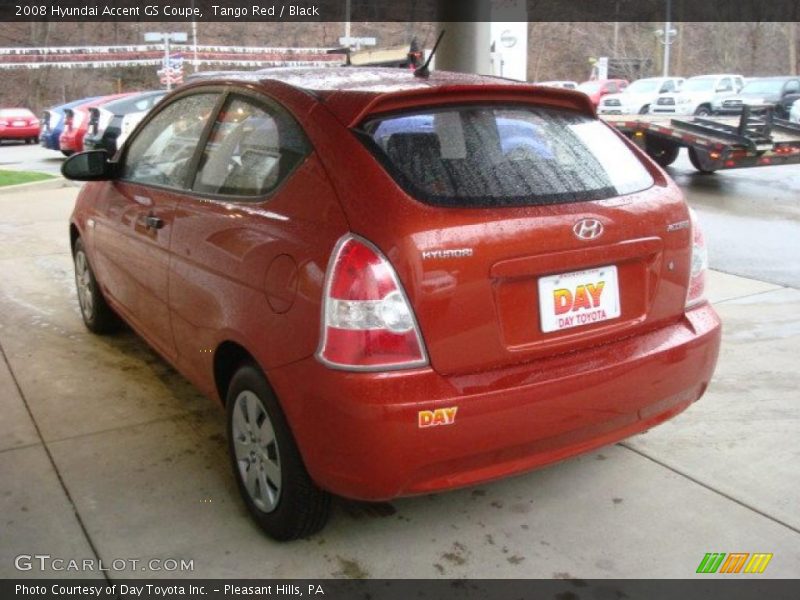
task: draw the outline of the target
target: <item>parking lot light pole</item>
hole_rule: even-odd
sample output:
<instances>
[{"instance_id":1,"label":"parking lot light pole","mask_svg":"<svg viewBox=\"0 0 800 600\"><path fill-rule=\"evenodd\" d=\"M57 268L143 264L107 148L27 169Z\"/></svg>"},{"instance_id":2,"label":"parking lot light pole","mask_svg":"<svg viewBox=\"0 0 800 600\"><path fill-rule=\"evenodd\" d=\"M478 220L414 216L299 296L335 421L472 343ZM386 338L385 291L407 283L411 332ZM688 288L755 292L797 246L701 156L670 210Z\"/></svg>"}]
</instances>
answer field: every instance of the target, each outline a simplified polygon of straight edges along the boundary
<instances>
[{"instance_id":1,"label":"parking lot light pole","mask_svg":"<svg viewBox=\"0 0 800 600\"><path fill-rule=\"evenodd\" d=\"M664 45L663 60L662 76L666 78L669 74L670 48L678 31L672 27L671 16L671 0L666 0L666 19L663 29L656 30L655 34L659 37L659 41Z\"/></svg>"}]
</instances>

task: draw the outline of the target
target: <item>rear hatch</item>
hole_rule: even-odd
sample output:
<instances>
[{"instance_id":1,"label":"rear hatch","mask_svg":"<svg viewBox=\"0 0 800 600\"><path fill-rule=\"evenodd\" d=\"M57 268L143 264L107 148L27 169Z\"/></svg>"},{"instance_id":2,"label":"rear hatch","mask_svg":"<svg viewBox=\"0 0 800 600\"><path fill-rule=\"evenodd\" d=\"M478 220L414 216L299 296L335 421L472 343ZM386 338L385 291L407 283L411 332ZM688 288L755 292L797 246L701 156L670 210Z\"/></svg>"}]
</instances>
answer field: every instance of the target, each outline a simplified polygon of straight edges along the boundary
<instances>
[{"instance_id":1,"label":"rear hatch","mask_svg":"<svg viewBox=\"0 0 800 600\"><path fill-rule=\"evenodd\" d=\"M417 105L361 119L355 130L374 165L355 166L360 157L346 153L357 175L348 183L346 174L335 179L352 190L341 194L352 229L377 244L393 264L413 305L433 368L444 374L470 373L574 351L627 337L682 317L689 274L691 240L687 209L678 189L650 161L588 111L497 101L488 95L484 101L471 94L469 102L426 107ZM352 189L369 191L354 195Z\"/></svg>"}]
</instances>

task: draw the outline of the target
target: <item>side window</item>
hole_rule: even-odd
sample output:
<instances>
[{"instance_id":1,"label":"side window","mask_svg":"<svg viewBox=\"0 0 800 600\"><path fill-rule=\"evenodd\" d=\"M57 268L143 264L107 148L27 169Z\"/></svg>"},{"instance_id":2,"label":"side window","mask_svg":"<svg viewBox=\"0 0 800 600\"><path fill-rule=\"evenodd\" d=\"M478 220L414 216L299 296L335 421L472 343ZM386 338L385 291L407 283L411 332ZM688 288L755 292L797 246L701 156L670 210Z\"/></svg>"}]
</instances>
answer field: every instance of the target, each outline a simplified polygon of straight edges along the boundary
<instances>
[{"instance_id":1,"label":"side window","mask_svg":"<svg viewBox=\"0 0 800 600\"><path fill-rule=\"evenodd\" d=\"M218 97L218 93L201 93L180 99L170 104L157 114L139 133L130 143L124 161L122 179L138 183L176 188L184 187L189 165L205 126L213 110Z\"/></svg>"},{"instance_id":2,"label":"side window","mask_svg":"<svg viewBox=\"0 0 800 600\"><path fill-rule=\"evenodd\" d=\"M659 91L659 93L664 93L671 92L675 91L675 85L673 80L667 80L667 81L663 83Z\"/></svg>"},{"instance_id":3,"label":"side window","mask_svg":"<svg viewBox=\"0 0 800 600\"><path fill-rule=\"evenodd\" d=\"M733 89L730 78L722 78L717 85L716 91L720 92L724 92L733 91Z\"/></svg>"},{"instance_id":4,"label":"side window","mask_svg":"<svg viewBox=\"0 0 800 600\"><path fill-rule=\"evenodd\" d=\"M608 82L605 87L606 91L609 93L617 93L619 90L618 86L616 82Z\"/></svg>"},{"instance_id":5,"label":"side window","mask_svg":"<svg viewBox=\"0 0 800 600\"><path fill-rule=\"evenodd\" d=\"M201 193L242 196L263 196L276 187L296 165L302 161L310 150L310 145L301 129L288 113L277 107L267 106L245 97L231 96L220 113L203 154L193 186L194 191Z\"/></svg>"},{"instance_id":6,"label":"side window","mask_svg":"<svg viewBox=\"0 0 800 600\"><path fill-rule=\"evenodd\" d=\"M800 81L796 80L792 80L787 83L784 91L784 95L800 93Z\"/></svg>"}]
</instances>

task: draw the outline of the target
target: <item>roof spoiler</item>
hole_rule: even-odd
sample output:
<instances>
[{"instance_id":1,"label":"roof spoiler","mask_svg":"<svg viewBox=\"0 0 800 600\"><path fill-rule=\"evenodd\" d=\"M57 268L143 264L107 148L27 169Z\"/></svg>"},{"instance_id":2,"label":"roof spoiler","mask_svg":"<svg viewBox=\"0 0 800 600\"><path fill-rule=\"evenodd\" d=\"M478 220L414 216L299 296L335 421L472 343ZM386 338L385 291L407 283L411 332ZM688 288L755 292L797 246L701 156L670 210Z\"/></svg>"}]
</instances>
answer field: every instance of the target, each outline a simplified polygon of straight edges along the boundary
<instances>
[{"instance_id":1,"label":"roof spoiler","mask_svg":"<svg viewBox=\"0 0 800 600\"><path fill-rule=\"evenodd\" d=\"M493 102L498 101L572 110L592 117L596 117L596 111L589 98L583 93L568 90L520 84L499 84L468 84L418 89L382 94L375 98L361 110L348 118L350 128L354 127L363 121L367 116L421 106L439 106L457 103L477 103L489 99Z\"/></svg>"}]
</instances>

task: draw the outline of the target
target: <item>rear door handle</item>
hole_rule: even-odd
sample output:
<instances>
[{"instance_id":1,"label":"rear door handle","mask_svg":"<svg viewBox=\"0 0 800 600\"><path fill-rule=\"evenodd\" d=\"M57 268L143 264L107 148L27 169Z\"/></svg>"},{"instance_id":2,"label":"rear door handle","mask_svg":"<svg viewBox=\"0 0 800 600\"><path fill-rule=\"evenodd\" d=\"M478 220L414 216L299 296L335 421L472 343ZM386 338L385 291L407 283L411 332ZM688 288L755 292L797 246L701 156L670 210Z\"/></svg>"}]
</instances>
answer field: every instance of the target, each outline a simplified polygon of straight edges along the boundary
<instances>
[{"instance_id":1,"label":"rear door handle","mask_svg":"<svg viewBox=\"0 0 800 600\"><path fill-rule=\"evenodd\" d=\"M146 229L160 229L164 227L164 222L162 219L152 215L148 215L146 218Z\"/></svg>"}]
</instances>

